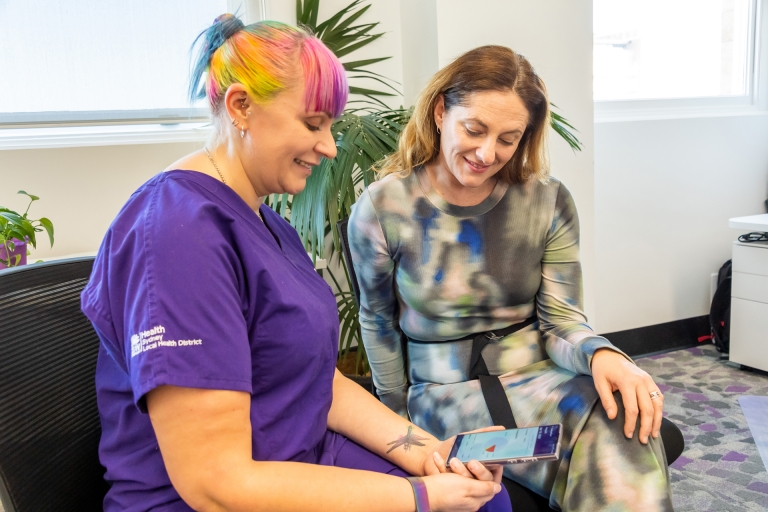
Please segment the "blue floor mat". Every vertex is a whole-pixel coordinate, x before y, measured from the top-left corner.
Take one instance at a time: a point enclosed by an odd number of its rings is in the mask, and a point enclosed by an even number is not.
[[[764,396],[740,396],[738,400],[751,432],[758,450],[761,456],[764,465],[768,471],[768,397]]]

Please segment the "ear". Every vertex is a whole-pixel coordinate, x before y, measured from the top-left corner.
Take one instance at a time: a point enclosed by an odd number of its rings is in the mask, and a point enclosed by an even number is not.
[[[238,130],[248,128],[248,119],[252,105],[252,102],[248,96],[246,89],[242,84],[236,83],[228,87],[224,100],[226,109],[229,119],[234,127]]]
[[[441,129],[442,124],[444,115],[445,114],[444,97],[442,94],[439,94],[435,105],[433,115],[434,113],[434,120],[437,128]]]

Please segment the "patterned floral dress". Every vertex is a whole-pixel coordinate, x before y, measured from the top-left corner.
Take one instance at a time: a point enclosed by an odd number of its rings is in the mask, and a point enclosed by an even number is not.
[[[562,423],[564,428],[561,460],[508,466],[504,474],[550,499],[550,505],[566,510],[600,510],[603,502],[615,502],[616,492],[636,491],[639,473],[649,478],[644,493],[650,501],[641,509],[627,499],[628,507],[611,510],[671,510],[663,446],[656,440],[647,445],[623,438],[621,417],[597,426],[599,414],[591,414],[598,400],[590,372],[591,357],[601,347],[621,352],[590,328],[582,308],[582,278],[579,257],[579,225],[574,201],[565,186],[555,179],[512,185],[499,181],[488,198],[476,206],[461,207],[445,202],[433,188],[424,168],[417,168],[406,178],[391,175],[369,186],[356,204],[349,222],[349,243],[361,293],[360,322],[374,381],[383,404],[440,438],[492,424],[477,380],[468,380],[472,340],[451,341],[519,323],[536,314],[538,322],[487,345],[482,354],[491,375],[499,375],[519,427]],[[619,433],[617,444],[602,447],[610,452],[599,456],[595,451],[572,464],[574,450],[585,451],[576,443],[589,422],[594,432],[584,438],[593,438],[600,431]],[[603,495],[605,485],[594,470],[606,455],[614,459],[605,469],[625,474],[610,500]],[[586,485],[593,493],[575,492]],[[638,463],[645,456],[647,464]]]

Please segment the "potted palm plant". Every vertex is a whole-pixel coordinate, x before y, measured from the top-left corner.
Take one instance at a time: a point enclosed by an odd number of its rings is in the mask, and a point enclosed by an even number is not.
[[[28,249],[28,243],[36,249],[36,233],[46,230],[52,247],[54,242],[54,233],[53,226],[50,220],[44,217],[36,220],[28,218],[28,212],[33,202],[39,200],[37,196],[29,194],[22,190],[17,193],[27,196],[30,200],[24,213],[22,214],[4,207],[0,207],[0,269],[24,265],[27,263],[27,255],[31,253]]]
[[[312,257],[328,259],[329,267],[325,270],[335,287],[340,323],[340,366],[346,374],[366,375],[369,369],[362,342],[357,306],[344,260],[340,255],[340,242],[335,227],[338,221],[349,216],[352,208],[364,188],[376,179],[372,165],[396,150],[399,136],[410,116],[410,110],[402,108],[392,109],[382,100],[401,97],[398,83],[366,68],[392,57],[383,57],[361,60],[351,60],[347,56],[385,35],[375,30],[380,23],[359,21],[371,7],[362,0],[355,0],[323,22],[318,21],[320,0],[296,0],[296,22],[310,30],[330,48],[342,62],[348,75],[351,97],[346,110],[334,123],[332,130],[336,140],[337,156],[332,160],[323,160],[307,181],[305,189],[298,195],[291,197],[286,194],[268,198],[268,203],[294,226]],[[581,144],[573,132],[575,128],[562,116],[553,111],[550,126],[576,151],[581,151]]]

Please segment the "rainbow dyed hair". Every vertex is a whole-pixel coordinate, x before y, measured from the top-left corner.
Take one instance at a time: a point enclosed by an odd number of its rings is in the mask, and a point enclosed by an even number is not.
[[[213,25],[199,35],[192,47],[202,40],[191,76],[189,94],[192,101],[207,97],[213,114],[218,114],[226,91],[232,83],[240,83],[247,89],[253,101],[263,104],[268,102],[279,92],[303,80],[305,105],[308,112],[325,112],[333,118],[339,117],[347,103],[348,89],[344,68],[335,55],[316,37],[300,29],[276,21],[264,21],[246,26],[233,14],[225,14],[216,18]],[[299,65],[303,76],[297,75]]]

